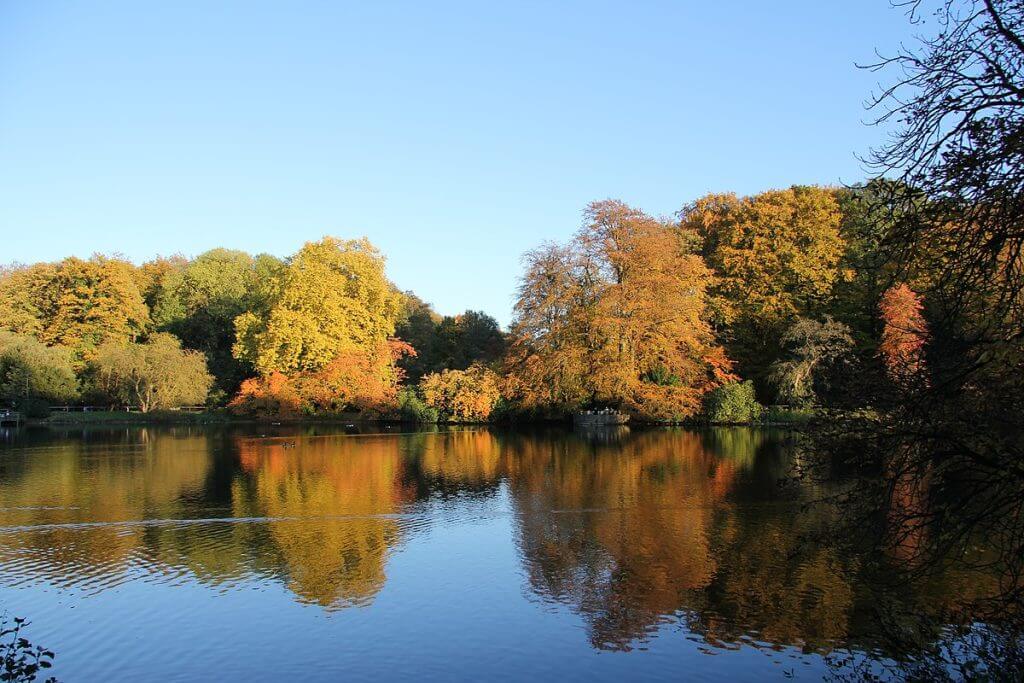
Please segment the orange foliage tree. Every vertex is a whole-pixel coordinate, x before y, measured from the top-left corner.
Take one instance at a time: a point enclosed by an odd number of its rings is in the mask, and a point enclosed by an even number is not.
[[[925,368],[924,347],[928,338],[928,330],[927,323],[922,313],[922,303],[920,297],[905,283],[888,288],[884,293],[879,304],[880,315],[884,324],[879,352],[883,359],[889,377],[897,384],[905,387],[915,380],[923,379]]]
[[[730,377],[731,364],[721,347],[716,345],[706,318],[706,290],[714,276],[695,251],[696,237],[619,202],[610,200],[591,204],[585,212],[585,224],[568,246],[546,245],[525,255],[527,270],[521,281],[509,355],[507,392],[523,407],[571,410],[590,405],[613,405],[650,419],[682,418],[698,412],[702,395]]]
[[[303,401],[287,375],[275,371],[266,375],[254,377],[243,381],[238,392],[228,405],[231,410],[239,414],[252,415],[267,415],[289,417],[302,413]]]
[[[395,404],[397,393],[403,374],[396,364],[396,359],[416,353],[411,346],[399,340],[389,340],[372,351],[343,351],[320,370],[294,374],[290,376],[276,371],[244,381],[238,394],[228,406],[241,414],[292,416],[304,413],[354,411],[375,414],[383,413]]]

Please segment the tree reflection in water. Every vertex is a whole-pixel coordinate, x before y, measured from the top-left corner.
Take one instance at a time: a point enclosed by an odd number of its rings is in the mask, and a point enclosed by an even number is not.
[[[782,435],[748,429],[619,431],[607,433],[453,431],[396,435],[342,435],[312,428],[267,438],[230,430],[193,428],[34,436],[7,449],[0,460],[0,580],[9,585],[44,583],[94,592],[135,579],[168,583],[187,576],[223,591],[254,581],[281,582],[300,601],[332,610],[370,604],[385,585],[389,555],[429,526],[459,523],[450,511],[477,499],[493,501],[512,518],[529,597],[568,608],[585,622],[593,648],[627,651],[678,625],[711,647],[792,646],[819,653],[853,649],[896,655],[876,608],[880,589],[895,597],[904,614],[941,615],[952,604],[995,589],[994,579],[954,567],[896,591],[882,580],[885,565],[901,557],[865,557],[847,543],[828,543],[830,508],[799,505],[823,495],[822,482],[781,489],[796,456]]]
[[[332,436],[301,439],[238,439],[238,458],[245,476],[235,479],[232,492],[232,511],[235,517],[266,517],[269,543],[264,544],[279,558],[290,588],[299,599],[333,608],[370,602],[384,584],[387,551],[399,543],[402,535],[398,521],[393,517],[414,498],[414,489],[402,484],[402,463],[395,438]]]

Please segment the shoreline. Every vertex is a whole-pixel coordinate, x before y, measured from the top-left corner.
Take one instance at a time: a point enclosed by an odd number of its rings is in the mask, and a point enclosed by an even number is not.
[[[573,427],[571,417],[563,419],[539,419],[504,421],[442,421],[423,423],[383,418],[367,418],[350,413],[315,416],[289,417],[249,417],[234,415],[222,410],[202,411],[204,412],[159,411],[148,413],[113,411],[71,412],[56,412],[45,418],[30,418],[23,421],[23,427],[106,426],[188,425],[346,425],[352,426],[367,425],[467,426],[556,426]],[[614,429],[624,426],[645,428],[674,427],[705,428],[709,427],[788,428],[797,429],[810,427],[825,421],[841,421],[849,417],[801,412],[788,415],[783,419],[773,419],[743,422],[710,422],[699,420],[655,422],[633,421],[628,425],[610,425],[606,427],[586,427],[583,429]]]

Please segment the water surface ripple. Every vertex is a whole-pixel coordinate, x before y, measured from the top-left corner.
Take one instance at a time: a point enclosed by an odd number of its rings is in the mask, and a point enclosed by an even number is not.
[[[823,492],[779,488],[794,458],[785,435],[742,429],[696,432],[672,429],[596,434],[471,430],[348,435],[325,428],[190,428],[11,430],[0,443],[0,603],[7,612],[31,619],[30,637],[57,652],[55,673],[63,680],[513,680],[762,679],[825,676],[836,651],[889,658],[876,641],[860,561],[843,550],[799,540],[822,522],[823,511],[802,512],[800,503]],[[935,604],[954,594],[939,582],[909,599]]]

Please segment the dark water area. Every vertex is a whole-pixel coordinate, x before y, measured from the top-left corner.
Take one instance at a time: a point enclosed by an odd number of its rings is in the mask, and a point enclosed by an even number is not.
[[[858,558],[809,534],[822,527],[830,511],[801,504],[822,494],[810,484],[782,486],[798,456],[785,433],[750,429],[617,431],[584,433],[471,430],[351,435],[322,427],[144,428],[3,431],[0,435],[0,606],[10,615],[30,619],[29,638],[57,652],[53,674],[66,681],[129,680],[647,680],[677,678],[708,680],[819,679],[842,671],[837,658],[850,653],[859,662],[893,658],[876,637],[870,586]],[[918,588],[906,600],[932,606],[980,588],[952,572],[948,579]]]

